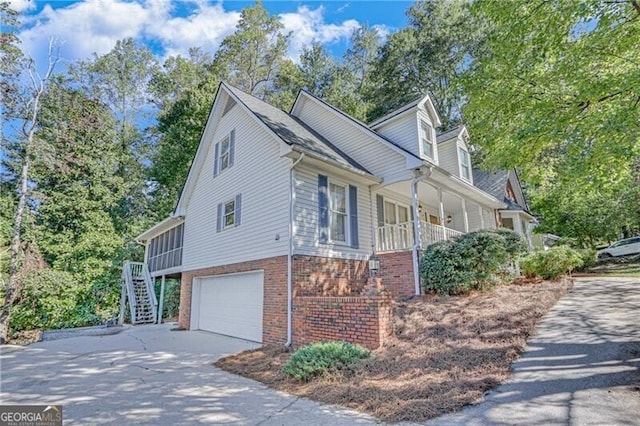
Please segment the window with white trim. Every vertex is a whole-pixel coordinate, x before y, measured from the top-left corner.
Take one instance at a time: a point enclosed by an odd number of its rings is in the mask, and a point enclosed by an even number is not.
[[[233,130],[215,145],[214,162],[214,177],[216,176],[225,170],[233,166],[234,162],[235,140],[235,130]]]
[[[348,208],[347,187],[348,186],[332,182],[329,185],[329,200],[330,222],[330,241],[347,243],[348,229]]]
[[[422,137],[421,135],[422,150],[423,154],[433,159],[434,158],[433,135],[433,127],[427,122],[421,119],[421,125]]]
[[[233,198],[217,205],[217,231],[219,232],[225,229],[231,228],[240,225],[241,209],[241,195],[239,194]]]
[[[226,136],[220,143],[219,166],[220,173],[229,167],[230,151],[229,152],[230,144],[230,136]]]
[[[469,154],[464,148],[460,147],[459,148],[460,164],[461,176],[469,181],[470,177],[470,169]]]

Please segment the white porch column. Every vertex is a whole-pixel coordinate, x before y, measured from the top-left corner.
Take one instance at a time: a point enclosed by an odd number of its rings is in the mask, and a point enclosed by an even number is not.
[[[419,253],[422,248],[420,228],[419,199],[418,201],[418,175],[412,181],[412,206],[413,214],[414,236],[414,246],[412,251],[414,276],[415,295],[420,295],[420,286],[419,263]]]
[[[158,316],[157,324],[161,324],[162,322],[163,310],[164,305],[165,287],[165,275],[162,275],[161,281],[160,298],[158,312],[157,318]]]
[[[461,198],[462,204],[463,215],[464,223],[464,227],[465,233],[469,233],[469,222],[467,209],[466,200],[463,198]]]
[[[482,206],[478,205],[478,212],[480,216],[480,219],[481,229],[485,229],[484,212],[482,208]]]
[[[437,191],[439,203],[439,209],[440,223],[442,227],[443,239],[445,240],[447,239],[447,235],[445,230],[446,224],[445,226],[444,207],[442,193],[442,192],[441,188],[437,188]]]

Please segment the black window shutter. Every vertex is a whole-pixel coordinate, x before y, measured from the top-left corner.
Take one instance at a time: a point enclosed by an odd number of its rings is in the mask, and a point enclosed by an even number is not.
[[[241,223],[241,194],[237,194],[235,198],[235,203],[234,222],[234,226],[239,226]]]
[[[354,248],[359,248],[358,229],[357,197],[357,189],[355,186],[349,185],[349,210],[350,232],[350,246]]]
[[[223,226],[224,205],[223,203],[219,203],[217,207],[217,222],[216,229],[218,233],[222,230]]]
[[[230,134],[229,151],[229,167],[233,166],[234,162],[235,154],[235,129],[233,129]]]
[[[322,175],[318,175],[318,195],[319,217],[319,243],[327,243],[329,240],[329,217],[328,182],[327,176]]]
[[[219,143],[217,143],[215,144],[214,161],[214,171],[213,173],[214,177],[217,176],[218,172],[219,164]]]
[[[378,226],[384,226],[384,201],[382,196],[380,195],[376,195],[377,217],[377,222]]]

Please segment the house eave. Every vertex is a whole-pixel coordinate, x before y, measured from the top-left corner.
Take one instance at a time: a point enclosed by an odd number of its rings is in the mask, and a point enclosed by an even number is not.
[[[137,242],[143,243],[151,239],[156,236],[161,234],[185,222],[183,216],[169,216],[146,230],[133,239]]]

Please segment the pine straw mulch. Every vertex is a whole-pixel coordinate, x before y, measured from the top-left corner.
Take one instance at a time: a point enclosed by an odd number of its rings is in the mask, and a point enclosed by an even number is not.
[[[477,292],[464,296],[439,296],[429,295],[394,304],[395,336],[388,339],[383,347],[373,352],[371,357],[360,364],[354,372],[342,373],[316,379],[306,383],[296,381],[281,372],[291,353],[280,347],[266,347],[221,359],[215,365],[227,371],[260,381],[275,389],[326,403],[340,405],[368,413],[385,422],[421,421],[458,410],[477,401],[488,391],[507,379],[510,372],[510,365],[520,354],[538,319],[550,309],[572,286],[572,280],[567,279],[557,282],[524,280],[483,293]]]

